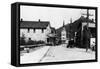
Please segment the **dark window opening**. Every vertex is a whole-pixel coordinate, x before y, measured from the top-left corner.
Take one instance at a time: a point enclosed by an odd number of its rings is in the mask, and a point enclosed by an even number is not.
[[[42,29],[42,33],[44,33],[44,29]]]
[[[35,34],[35,30],[34,28],[34,32]]]
[[[53,29],[51,32],[52,33],[54,33]]]
[[[28,34],[30,30],[28,27]]]

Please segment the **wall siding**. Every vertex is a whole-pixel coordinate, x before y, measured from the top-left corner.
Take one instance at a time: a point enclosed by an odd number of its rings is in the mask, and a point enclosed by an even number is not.
[[[45,41],[47,37],[46,36],[46,30],[45,28],[43,33],[42,30],[43,29],[35,29],[35,31],[34,33],[34,29],[29,29],[29,32],[28,29],[20,29],[20,37],[22,37],[22,34],[25,34],[26,40],[28,40],[28,38],[31,38],[31,40],[39,41],[40,40]]]

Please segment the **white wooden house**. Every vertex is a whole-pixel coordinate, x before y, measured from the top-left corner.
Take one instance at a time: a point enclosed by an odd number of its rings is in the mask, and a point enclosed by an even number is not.
[[[23,21],[21,18],[20,25],[20,37],[24,36],[22,35],[24,34],[26,41],[30,38],[32,40],[37,41],[41,40],[42,41],[46,41],[47,35],[46,37],[47,33],[47,28],[50,23],[48,22],[50,21],[39,21],[41,20],[37,21]]]
[[[50,22],[49,21],[40,21],[40,19],[38,21],[25,21],[21,19],[21,21],[20,21],[20,37],[22,37],[24,35],[26,41],[28,41],[30,39],[34,41],[40,41],[41,40],[41,41],[44,41],[46,44],[48,41],[47,41],[47,38],[50,38],[48,37],[49,34],[54,34],[52,33],[53,30],[52,27],[50,26]],[[50,42],[50,41],[49,42]]]

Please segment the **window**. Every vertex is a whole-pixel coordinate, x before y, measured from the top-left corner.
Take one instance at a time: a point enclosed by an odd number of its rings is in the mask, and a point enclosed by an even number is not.
[[[44,33],[44,29],[42,29],[42,33]]]
[[[51,33],[54,33],[53,29],[52,31],[51,29]]]
[[[35,34],[35,27],[33,31]]]
[[[28,34],[30,30],[28,27]]]
[[[65,40],[65,37],[61,38]]]
[[[64,36],[65,36],[65,34],[61,34]]]

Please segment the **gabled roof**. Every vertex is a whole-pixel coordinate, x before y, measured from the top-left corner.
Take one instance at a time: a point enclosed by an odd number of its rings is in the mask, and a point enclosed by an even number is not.
[[[87,19],[86,17],[82,16],[77,20],[75,21],[81,20],[83,22],[88,22],[93,23],[95,22],[91,19]]]
[[[66,31],[70,31],[70,27],[72,31],[77,32],[81,27],[82,23],[87,22],[95,24],[93,20],[85,18],[86,17],[81,16],[80,18],[76,20],[72,23],[69,23],[64,26],[66,30]],[[57,29],[57,31],[58,36],[61,32],[63,28],[63,26]]]
[[[54,31],[55,31],[55,28],[54,27],[50,27],[51,30]]]
[[[90,23],[94,23],[94,21],[90,19],[84,18],[86,17],[81,16],[81,17],[72,23],[72,27],[74,31],[76,31],[81,27],[82,23],[86,22]]]
[[[39,29],[43,29],[47,28],[47,27],[50,22],[48,21],[42,21],[38,20],[40,21],[20,21],[20,28],[32,28]]]

